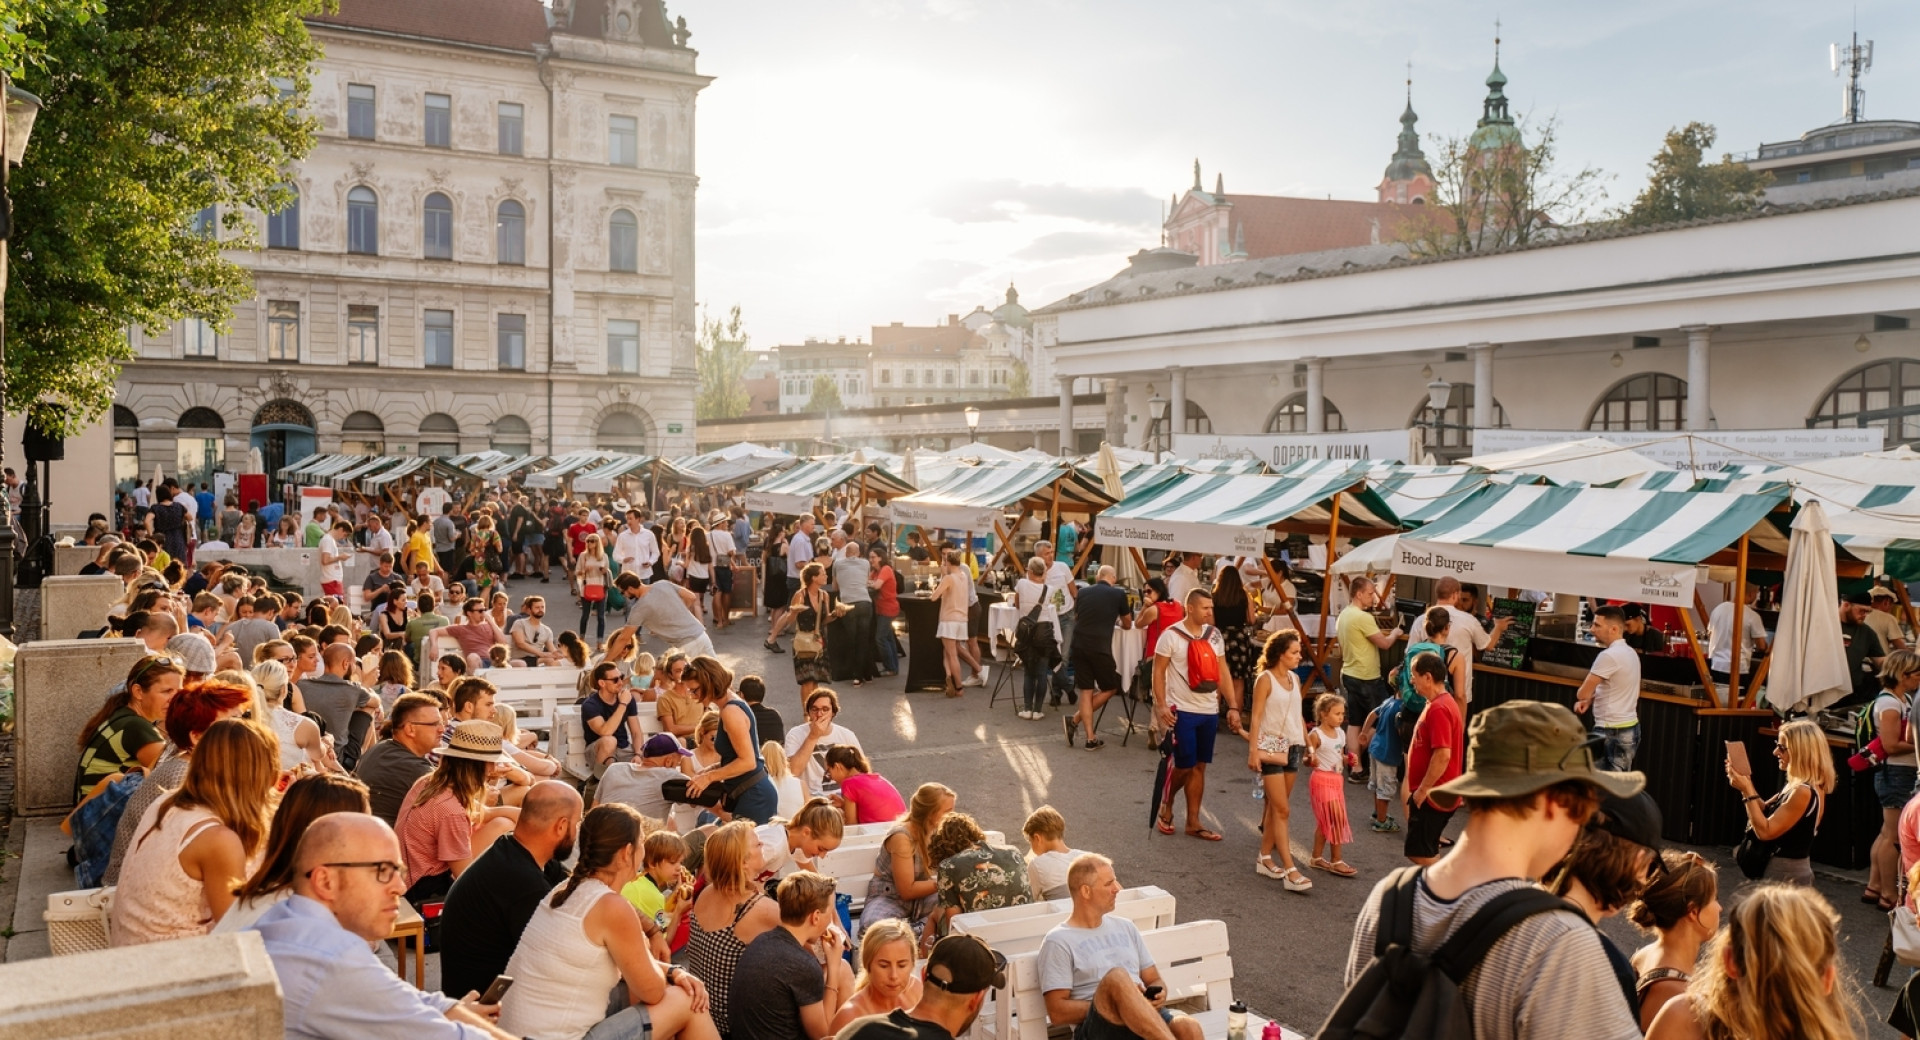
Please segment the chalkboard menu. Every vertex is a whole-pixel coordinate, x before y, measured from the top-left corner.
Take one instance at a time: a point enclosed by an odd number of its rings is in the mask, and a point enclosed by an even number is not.
[[[1524,668],[1528,655],[1529,645],[1534,634],[1536,621],[1536,605],[1530,601],[1517,599],[1495,598],[1492,602],[1492,616],[1496,621],[1503,617],[1513,618],[1512,622],[1502,634],[1500,640],[1481,653],[1481,660],[1490,665],[1518,670]]]

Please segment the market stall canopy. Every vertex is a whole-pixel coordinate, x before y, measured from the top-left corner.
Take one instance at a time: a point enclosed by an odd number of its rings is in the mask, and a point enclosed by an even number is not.
[[[1112,506],[1114,500],[1106,494],[1097,477],[1064,462],[1045,463],[1023,461],[1006,463],[986,463],[959,469],[938,485],[890,501],[889,508],[894,523],[955,530],[992,531],[1007,509],[1023,504],[1038,510],[1051,509],[1056,487],[1062,511],[1082,514]]]
[[[372,492],[386,484],[410,476],[435,481],[468,480],[482,480],[478,475],[451,463],[448,459],[430,456],[414,456],[403,459],[398,465],[359,479],[361,491]]]
[[[1556,484],[1583,483],[1596,486],[1611,485],[1623,480],[1669,469],[1657,461],[1599,438],[1590,438],[1466,458],[1465,464],[1494,472],[1518,472],[1536,474]]]
[[[1790,483],[1800,488],[1840,489],[1883,486],[1888,487],[1910,487],[1920,485],[1920,454],[1903,445],[1890,451],[1871,452],[1766,468],[1764,476]]]
[[[365,455],[321,454],[311,456],[282,468],[276,475],[278,480],[314,484],[321,482],[340,472],[374,457]]]
[[[660,474],[663,481],[684,486],[705,487],[745,483],[769,473],[794,465],[799,458],[785,451],[747,442],[743,442],[724,449],[673,460]]]
[[[1158,457],[1158,453],[1126,448],[1122,446],[1111,446],[1103,443],[1103,447],[1109,449],[1116,462],[1123,467],[1130,467],[1156,465],[1161,461]],[[1091,468],[1097,460],[1098,452],[1081,457],[1077,462],[1083,467]]]
[[[622,457],[617,453],[595,450],[581,450],[553,457],[549,465],[525,477],[522,484],[529,488],[558,488],[561,480],[616,457]]]
[[[1793,491],[1793,501],[1803,509],[1816,502],[1822,505],[1833,541],[1847,554],[1870,565],[1876,573],[1887,573],[1909,584],[1920,580],[1920,486],[1832,484],[1814,488],[1797,487]]]
[[[1708,476],[1695,476],[1692,471],[1664,470],[1629,478],[1612,485],[1617,488],[1650,490],[1691,491],[1755,492],[1784,485],[1786,481],[1782,477],[1742,472],[1720,471]]]
[[[354,490],[354,481],[370,475],[382,469],[398,464],[403,461],[403,457],[393,456],[376,456],[365,459],[359,464],[348,468],[333,475],[328,480],[335,491],[345,491]]]
[[[1100,544],[1240,555],[1260,553],[1273,536],[1272,526],[1284,521],[1325,522],[1333,518],[1331,498],[1339,494],[1341,522],[1383,531],[1401,526],[1391,509],[1365,485],[1365,470],[1355,466],[1343,472],[1303,478],[1266,475],[1187,473],[1145,488],[1096,518],[1095,538]]]
[[[483,451],[450,456],[448,461],[476,474],[483,473],[490,467],[510,457],[504,453],[490,449]]]
[[[1440,517],[1482,488],[1497,485],[1537,483],[1540,478],[1534,474],[1521,472],[1493,473],[1465,466],[1385,464],[1369,468],[1367,474],[1372,488],[1404,524],[1417,527]]]
[[[1765,518],[1788,498],[1784,487],[1763,493],[1671,492],[1607,488],[1496,484],[1482,489],[1422,528],[1399,536],[1392,570],[1398,574],[1525,588],[1540,588],[1638,602],[1685,606],[1692,604],[1698,566],[1750,533],[1765,548],[1784,553],[1786,541]]]
[[[745,492],[745,503],[749,510],[794,515],[808,512],[819,495],[844,486],[859,487],[863,482],[869,494],[892,498],[912,494],[916,489],[877,464],[855,462],[848,460],[808,462],[763,480]]]
[[[576,475],[571,486],[573,493],[605,493],[613,490],[615,481],[619,478],[640,475],[657,461],[656,456],[644,455],[623,455],[605,461]]]
[[[489,464],[483,469],[473,470],[491,480],[498,480],[542,465],[550,461],[551,457],[541,455],[517,456],[509,456]]]
[[[987,462],[1052,462],[1052,458],[1031,459],[1019,453],[1000,448],[983,442],[971,442],[947,450],[941,453],[944,457],[956,461]]]

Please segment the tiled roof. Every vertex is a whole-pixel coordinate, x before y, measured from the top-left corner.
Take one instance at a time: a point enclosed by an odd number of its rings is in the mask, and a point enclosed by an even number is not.
[[[963,325],[947,325],[920,327],[890,325],[872,327],[872,340],[874,353],[886,355],[902,355],[914,353],[930,356],[955,355],[973,345],[978,336]]]
[[[539,0],[339,0],[337,13],[308,16],[309,23],[386,32],[454,42],[529,52],[548,39],[547,10]]]
[[[1224,197],[1233,205],[1228,218],[1234,229],[1244,228],[1244,245],[1248,259],[1284,256],[1393,241],[1396,229],[1412,215],[1412,207],[1390,203],[1229,194]]]
[[[1485,250],[1414,258],[1403,243],[1333,250],[1315,255],[1295,255],[1134,275],[1124,271],[1103,282],[1071,294],[1034,312],[1042,315],[1129,302],[1145,296],[1184,295],[1361,273],[1387,267],[1449,263],[1477,258],[1581,244],[1863,204],[1920,197],[1920,188],[1787,205],[1761,204],[1746,212],[1643,227],[1629,227],[1611,223],[1570,226],[1553,235],[1533,242]]]

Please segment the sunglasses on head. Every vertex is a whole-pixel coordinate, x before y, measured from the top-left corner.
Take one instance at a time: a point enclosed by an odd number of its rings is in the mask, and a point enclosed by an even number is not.
[[[169,654],[153,654],[143,658],[135,664],[128,677],[128,685],[143,685],[145,680],[156,671],[163,669],[185,671],[185,662],[179,657]]]

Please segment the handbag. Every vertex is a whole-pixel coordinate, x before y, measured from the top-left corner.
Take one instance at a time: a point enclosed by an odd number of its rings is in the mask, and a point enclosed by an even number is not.
[[[1891,929],[1892,946],[1895,957],[1903,964],[1913,967],[1920,967],[1920,921],[1916,921],[1915,912],[1903,903],[1888,912]]]
[[[590,603],[604,601],[607,597],[607,587],[603,584],[597,583],[583,584],[581,591],[582,599]]]
[[[1777,848],[1777,842],[1761,840],[1749,824],[1734,851],[1734,858],[1743,875],[1749,879],[1759,879],[1763,877]]]

